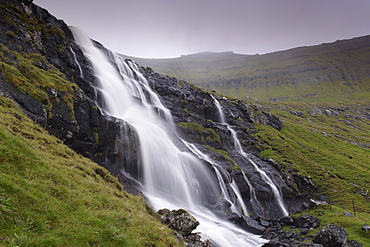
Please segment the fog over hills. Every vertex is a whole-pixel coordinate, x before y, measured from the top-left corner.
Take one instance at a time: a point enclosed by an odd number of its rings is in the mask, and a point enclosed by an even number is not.
[[[242,55],[231,52],[214,53],[210,52],[205,52],[168,59],[146,59],[129,57],[144,67],[150,67],[162,74],[171,76],[194,84],[203,88],[234,97],[244,98],[248,97],[263,100],[275,101],[324,102],[362,102],[367,100],[370,87],[370,35],[347,40],[343,40],[315,46],[301,47],[288,50],[261,55]]]

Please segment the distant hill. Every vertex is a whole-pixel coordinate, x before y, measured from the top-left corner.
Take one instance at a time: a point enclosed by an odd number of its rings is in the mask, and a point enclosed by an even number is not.
[[[361,103],[368,102],[370,94],[370,36],[366,36],[314,46],[296,48],[285,51],[277,52],[261,55],[242,55],[231,52],[216,53],[206,52],[169,59],[147,59],[128,57],[145,67],[149,67],[162,74],[172,76],[209,90],[213,90],[229,96],[243,98],[248,97],[263,100],[293,102],[354,102]]]

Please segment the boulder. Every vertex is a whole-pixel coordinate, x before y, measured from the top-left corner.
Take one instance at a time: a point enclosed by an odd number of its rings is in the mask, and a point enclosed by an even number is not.
[[[279,221],[282,225],[291,226],[293,226],[297,224],[297,218],[292,216],[284,216],[286,217],[282,217]]]
[[[264,230],[265,232],[265,227],[261,226],[258,221],[255,220],[251,218],[246,216],[242,216],[242,218],[245,224],[247,229],[251,232],[257,234],[263,234]]]
[[[233,215],[233,217],[229,217],[229,220],[245,229],[249,232],[256,234],[262,234],[265,232],[266,228],[260,224],[260,222],[252,218],[247,216],[243,216]],[[266,221],[264,221],[264,224],[271,224]]]
[[[370,231],[370,225],[363,225],[362,228],[363,231]]]
[[[353,217],[355,216],[351,213],[347,212],[343,212],[344,215],[349,217]]]
[[[267,243],[266,242],[263,246],[262,244],[262,247],[291,247],[289,246],[291,245],[280,242],[276,241],[271,241]]]
[[[352,240],[348,241],[348,247],[362,247],[362,244],[354,240]]]
[[[185,210],[184,209],[174,210],[171,211],[167,209],[162,209],[158,211],[158,214],[162,215],[161,218],[162,223],[166,224],[167,225],[172,229],[178,232],[182,235],[185,236],[189,236],[194,229],[199,225],[199,222],[191,215]]]
[[[202,236],[201,236],[197,234],[192,234],[188,236],[187,235],[184,239],[185,245],[187,247],[212,247],[212,244],[208,238],[203,239]]]
[[[348,235],[347,231],[343,228],[334,224],[328,224],[330,225],[326,225],[315,237],[314,236],[313,243],[321,244],[325,247],[342,247],[343,244],[347,243],[347,235]]]
[[[315,217],[310,215],[305,214],[300,216],[299,216],[296,221],[296,223],[299,228],[316,228],[320,226],[320,224],[321,220]]]

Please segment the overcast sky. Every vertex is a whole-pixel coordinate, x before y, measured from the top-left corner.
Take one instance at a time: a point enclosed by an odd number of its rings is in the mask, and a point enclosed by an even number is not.
[[[206,51],[220,52],[225,51],[231,51],[242,54],[262,54],[302,46],[333,42],[339,39],[346,39],[370,34],[370,0],[33,0],[36,4],[47,9],[53,15],[71,25],[78,27],[90,37],[98,41],[111,50],[127,55],[142,57],[172,57]]]

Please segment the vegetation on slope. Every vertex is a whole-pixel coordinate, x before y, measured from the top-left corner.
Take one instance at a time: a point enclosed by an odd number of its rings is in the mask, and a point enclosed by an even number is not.
[[[25,53],[21,54],[15,51],[10,51],[7,47],[0,43],[0,70],[5,79],[10,82],[22,93],[28,95],[42,103],[45,107],[50,117],[52,105],[58,100],[61,100],[56,97],[50,98],[47,91],[56,90],[62,94],[62,98],[66,103],[73,116],[73,96],[78,87],[76,84],[68,82],[64,74],[47,61],[45,57],[38,53],[33,53],[29,54]]]
[[[0,239],[0,245],[5,246],[172,246],[179,245],[171,230],[161,224],[158,218],[141,197],[135,197],[123,191],[120,184],[105,169],[76,153],[67,147],[58,139],[50,135],[42,128],[34,123],[11,101],[1,96],[0,101]]]
[[[175,77],[197,85],[204,88],[214,90],[227,96],[243,98],[248,97],[263,100],[269,100],[283,102],[331,102],[336,103],[344,101],[362,103],[368,98],[370,88],[370,74],[366,67],[370,62],[370,49],[369,45],[370,36],[366,36],[349,40],[338,41],[334,43],[308,47],[304,47],[262,55],[241,55],[230,52],[220,53],[202,53],[170,59],[151,59],[131,58],[142,65],[151,67],[157,72]]]
[[[361,230],[361,226],[370,223],[370,169],[370,149],[370,121],[367,106],[336,104],[338,105],[320,104],[279,103],[281,104],[261,103],[284,122],[281,132],[266,125],[256,125],[258,131],[256,135],[262,144],[261,157],[274,159],[279,165],[282,171],[290,174],[294,173],[309,176],[319,189],[318,193],[326,197],[333,206],[331,210],[329,206],[324,206],[307,212],[315,215],[323,220],[322,225],[333,223],[337,224],[348,230],[350,239],[358,240],[366,246],[370,245],[370,233]],[[345,211],[355,214],[355,218],[344,216]]]

